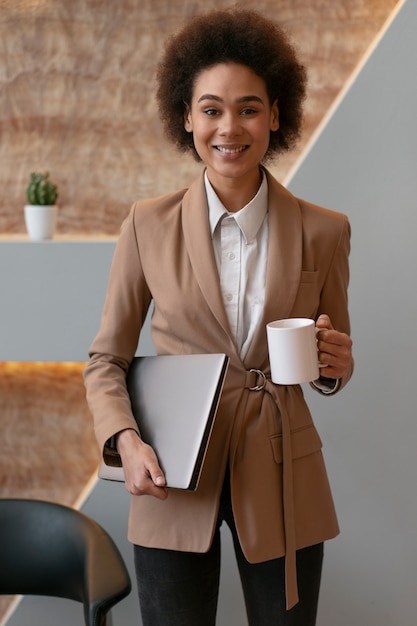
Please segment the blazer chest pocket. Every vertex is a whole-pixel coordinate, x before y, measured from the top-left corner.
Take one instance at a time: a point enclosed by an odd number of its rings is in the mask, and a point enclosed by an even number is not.
[[[320,300],[320,293],[321,287],[319,283],[319,273],[316,271],[302,271],[299,286],[292,313],[291,316],[308,317],[314,318],[318,308]]]
[[[303,457],[321,450],[322,446],[322,442],[314,425],[310,425],[291,431],[291,436],[292,458],[294,459]],[[282,446],[282,434],[275,435],[270,438],[274,459],[277,464],[282,463],[283,459]]]

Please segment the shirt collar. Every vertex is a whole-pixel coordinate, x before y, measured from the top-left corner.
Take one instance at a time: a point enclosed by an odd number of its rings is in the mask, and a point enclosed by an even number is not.
[[[209,219],[211,234],[212,238],[219,222],[224,215],[233,217],[241,230],[246,242],[249,243],[254,240],[262,224],[267,213],[268,202],[268,188],[267,179],[262,169],[262,181],[257,193],[248,204],[238,211],[234,213],[228,212],[216,194],[210,182],[206,172],[204,177],[209,211]]]

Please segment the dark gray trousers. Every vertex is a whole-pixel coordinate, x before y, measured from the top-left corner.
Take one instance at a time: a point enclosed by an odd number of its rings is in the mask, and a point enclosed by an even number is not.
[[[211,548],[207,553],[191,553],[134,546],[135,564],[143,626],[215,626],[220,574],[220,525],[224,520],[231,530],[244,596],[249,626],[315,626],[318,603],[323,556],[323,543],[297,551],[297,566],[298,588],[300,602],[290,610],[286,611],[285,588],[285,558],[280,558],[257,564],[251,564],[244,557],[239,542],[233,516],[227,479],[221,500],[218,522]]]

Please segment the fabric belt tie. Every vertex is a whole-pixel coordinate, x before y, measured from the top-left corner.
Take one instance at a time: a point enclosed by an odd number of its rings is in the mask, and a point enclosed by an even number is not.
[[[255,392],[265,390],[272,396],[280,411],[282,423],[283,481],[283,499],[285,546],[285,572],[286,606],[288,611],[299,602],[296,565],[296,543],[293,486],[292,458],[290,424],[286,398],[288,392],[286,386],[276,385],[260,370],[252,369],[246,372],[245,388]]]

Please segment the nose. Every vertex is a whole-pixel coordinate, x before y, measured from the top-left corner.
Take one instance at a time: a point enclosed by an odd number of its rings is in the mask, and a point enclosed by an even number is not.
[[[241,133],[241,127],[240,123],[239,116],[231,112],[227,112],[222,115],[219,130],[219,134],[226,136],[235,136]]]

